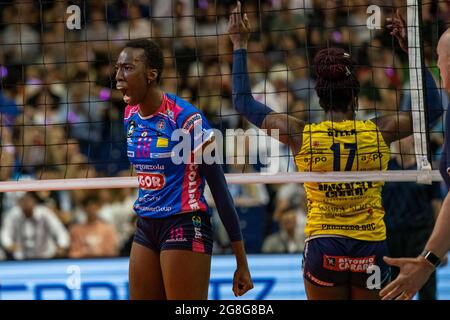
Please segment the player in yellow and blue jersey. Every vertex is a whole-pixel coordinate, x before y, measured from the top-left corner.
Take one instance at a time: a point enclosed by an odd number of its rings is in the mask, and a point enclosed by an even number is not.
[[[233,102],[236,109],[255,125],[263,129],[279,131],[279,140],[291,147],[298,171],[318,172],[331,171],[363,171],[386,170],[390,156],[389,143],[412,134],[412,120],[410,112],[399,112],[394,116],[387,115],[365,121],[355,120],[355,112],[358,107],[358,97],[360,86],[355,74],[355,64],[348,53],[339,48],[328,48],[320,50],[313,59],[317,75],[316,89],[320,105],[325,112],[326,120],[319,123],[308,124],[289,115],[276,113],[269,107],[256,101],[252,96],[247,68],[247,45],[250,29],[247,17],[241,13],[241,6],[239,1],[237,7],[230,16],[229,32],[233,47]],[[385,226],[383,220],[384,210],[381,203],[382,182],[367,182],[317,183],[305,183],[308,206],[308,212],[305,234],[307,238],[305,247],[303,272],[308,299],[379,299],[379,289],[388,283],[390,278],[389,267],[381,258],[387,254]],[[428,121],[433,122],[442,115],[441,105],[436,103],[438,94],[432,75],[427,70],[426,77],[428,88]],[[379,267],[378,288],[370,288],[368,268],[374,265]]]

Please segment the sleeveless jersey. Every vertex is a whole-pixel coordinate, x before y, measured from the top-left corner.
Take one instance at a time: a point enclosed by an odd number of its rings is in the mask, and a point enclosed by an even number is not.
[[[305,227],[305,234],[307,238],[323,235],[340,235],[360,240],[373,241],[380,241],[386,238],[385,224],[383,220],[384,212],[381,199],[381,192],[384,182],[332,182],[318,183],[304,183],[307,196],[308,210],[307,223]],[[319,123],[306,125],[303,134],[302,148],[295,157],[295,162],[299,172],[356,171],[387,170],[390,152],[377,126],[371,121],[348,120],[341,122],[326,121]]]
[[[203,194],[205,182],[204,177],[200,174],[198,165],[188,161],[182,161],[175,151],[179,150],[180,144],[186,138],[190,148],[185,150],[193,151],[212,138],[212,130],[205,117],[199,110],[189,103],[175,95],[165,93],[160,108],[154,113],[147,117],[142,117],[138,112],[139,106],[127,106],[124,115],[124,123],[127,136],[127,156],[137,172],[139,184],[139,195],[134,205],[134,209],[139,216],[161,218],[183,212],[202,211],[209,212],[208,207]],[[178,153],[183,156],[183,150]],[[185,133],[184,137],[179,133]],[[174,162],[176,156],[178,160]]]

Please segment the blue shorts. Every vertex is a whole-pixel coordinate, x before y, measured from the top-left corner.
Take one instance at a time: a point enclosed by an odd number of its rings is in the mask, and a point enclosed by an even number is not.
[[[390,281],[390,267],[383,261],[382,257],[387,255],[387,246],[385,241],[364,241],[340,237],[318,237],[310,240],[306,242],[303,257],[303,275],[305,279],[316,286],[331,287],[345,285],[349,285],[372,289],[380,289]]]
[[[211,255],[213,246],[213,239],[212,228],[209,216],[202,211],[192,212],[179,214],[163,218],[158,218],[138,217],[137,224],[137,229],[134,238],[134,242],[140,244],[158,252],[165,250],[177,249],[180,250],[187,250],[195,252],[204,253]]]

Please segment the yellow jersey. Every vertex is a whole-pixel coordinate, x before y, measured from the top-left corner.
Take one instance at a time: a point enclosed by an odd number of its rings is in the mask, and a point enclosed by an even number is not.
[[[308,213],[305,234],[307,238],[323,235],[334,235],[350,237],[358,240],[379,241],[386,239],[386,231],[383,219],[384,213],[381,198],[383,182],[329,182],[319,183],[313,182],[304,184],[307,197]],[[295,157],[295,162],[299,172],[352,171],[386,170],[390,156],[390,151],[383,138],[376,124],[371,121],[347,120],[340,122],[325,121],[315,124],[306,125],[303,132],[303,141],[301,149]]]

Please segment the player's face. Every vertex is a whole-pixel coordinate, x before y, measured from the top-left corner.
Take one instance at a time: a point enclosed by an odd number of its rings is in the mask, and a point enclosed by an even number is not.
[[[116,82],[117,80],[116,88],[122,91],[124,102],[130,105],[136,105],[142,102],[147,92],[147,82],[148,84],[146,67],[144,55],[144,50],[140,48],[124,48],[120,54],[116,64]]]

